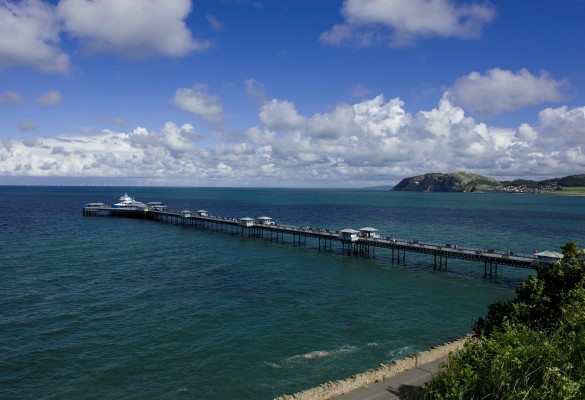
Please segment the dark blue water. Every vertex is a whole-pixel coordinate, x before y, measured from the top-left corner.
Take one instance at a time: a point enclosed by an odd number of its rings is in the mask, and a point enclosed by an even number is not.
[[[334,229],[376,227],[386,236],[530,253],[535,249],[556,251],[568,240],[585,240],[585,197],[478,194],[403,193],[358,190],[23,187],[0,187],[0,399],[84,399],[107,398],[148,399],[269,399],[347,376],[463,335],[492,299],[513,297],[514,286],[530,272],[500,266],[497,277],[483,278],[483,264],[451,260],[447,271],[434,271],[432,257],[406,254],[406,263],[391,263],[390,254],[378,249],[374,257],[341,256],[335,246],[332,252],[319,251],[315,242],[302,247],[149,221],[115,218],[81,217],[81,206],[88,202],[115,203],[125,190],[141,201],[164,201],[173,209],[208,210],[211,214],[233,217],[271,215],[278,223]]]

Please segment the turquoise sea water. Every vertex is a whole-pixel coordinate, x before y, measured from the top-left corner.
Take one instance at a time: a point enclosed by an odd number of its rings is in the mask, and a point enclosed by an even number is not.
[[[493,299],[513,297],[514,286],[530,272],[501,266],[497,277],[483,278],[483,264],[450,260],[448,270],[434,271],[432,256],[406,254],[406,263],[391,263],[390,254],[378,249],[374,257],[343,256],[335,245],[332,251],[319,251],[310,240],[305,247],[150,221],[116,218],[82,217],[80,208],[89,201],[115,203],[125,190],[140,201],[163,201],[174,209],[207,209],[211,214],[232,217],[271,215],[278,223],[333,229],[375,227],[385,236],[530,253],[534,250],[556,250],[569,239],[585,243],[585,197],[490,194],[409,193],[357,190],[26,187],[0,187],[0,399],[227,399],[269,399],[344,377],[464,335]]]

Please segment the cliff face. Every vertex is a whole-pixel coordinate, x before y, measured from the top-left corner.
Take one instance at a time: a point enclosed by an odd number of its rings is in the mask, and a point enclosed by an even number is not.
[[[464,172],[457,172],[448,174],[438,173],[431,173],[403,179],[399,184],[395,186],[392,190],[397,191],[417,191],[440,192],[465,192],[482,191],[487,188],[494,187],[499,185],[498,180],[480,175]]]

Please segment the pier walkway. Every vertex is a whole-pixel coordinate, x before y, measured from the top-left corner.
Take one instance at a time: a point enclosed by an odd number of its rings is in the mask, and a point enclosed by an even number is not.
[[[499,265],[521,268],[535,269],[542,261],[536,255],[511,252],[501,252],[491,249],[480,249],[449,244],[428,243],[416,240],[406,240],[390,237],[380,237],[376,229],[368,227],[359,230],[345,229],[338,231],[318,228],[298,227],[278,224],[268,217],[260,217],[257,221],[249,217],[235,218],[209,215],[204,209],[194,213],[190,211],[172,211],[156,202],[142,207],[119,207],[106,205],[102,203],[89,203],[83,207],[83,216],[108,216],[146,219],[225,232],[232,234],[265,239],[272,241],[285,241],[285,235],[295,244],[307,244],[307,238],[313,239],[319,250],[333,249],[333,243],[341,246],[341,253],[346,254],[367,255],[374,254],[376,248],[387,249],[391,254],[392,261],[404,260],[407,252],[412,253],[427,254],[434,257],[434,268],[447,268],[448,259],[459,259],[483,263],[485,276],[496,273]]]

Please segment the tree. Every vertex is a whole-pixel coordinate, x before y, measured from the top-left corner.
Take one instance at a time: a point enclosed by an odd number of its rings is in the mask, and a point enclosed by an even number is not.
[[[563,257],[559,262],[539,268],[536,277],[532,276],[516,289],[517,297],[511,301],[496,301],[488,306],[488,313],[485,319],[480,318],[474,325],[475,337],[471,338],[460,352],[451,356],[448,363],[418,392],[417,399],[585,399],[585,254],[574,241],[562,246]]]
[[[542,329],[549,329],[554,328],[561,315],[564,304],[571,301],[572,295],[576,290],[585,287],[585,261],[583,261],[583,253],[576,242],[569,242],[562,247],[563,257],[559,262],[548,265],[539,266],[536,276],[530,276],[528,281],[521,283],[516,290],[516,299],[509,301],[496,301],[488,306],[488,312],[486,318],[480,318],[474,323],[473,332],[477,335],[488,335],[501,327],[504,321],[519,322]]]

